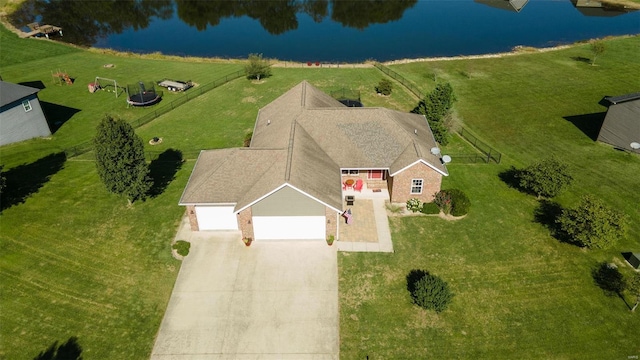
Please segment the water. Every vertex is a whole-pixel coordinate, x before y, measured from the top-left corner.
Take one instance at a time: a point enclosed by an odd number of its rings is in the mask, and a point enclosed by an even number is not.
[[[371,59],[383,61],[396,59],[481,54],[508,51],[517,46],[546,47],[604,36],[640,33],[640,11],[631,12],[593,7],[578,7],[583,4],[593,6],[597,0],[558,0],[554,1],[526,0],[411,0],[381,1],[367,0],[227,1],[182,0],[126,1],[29,0],[11,20],[18,27],[33,21],[62,26],[64,30],[63,40],[82,45],[142,53],[160,52],[164,54],[230,58],[246,58],[249,53],[262,53],[265,57],[296,61],[355,62]]]

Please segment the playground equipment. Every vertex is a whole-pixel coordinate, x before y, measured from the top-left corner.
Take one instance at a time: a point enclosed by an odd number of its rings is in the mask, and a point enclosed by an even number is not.
[[[154,104],[160,100],[163,92],[156,92],[154,84],[151,82],[143,82],[141,81],[135,84],[128,84],[126,88],[128,96],[127,104],[134,106],[146,106]]]
[[[73,81],[69,76],[67,72],[62,72],[64,71],[57,70],[57,72],[52,72],[51,71],[53,83],[58,85],[62,85],[66,83],[68,85],[73,85]]]
[[[116,99],[119,95],[119,92],[122,92],[122,88],[117,85],[117,81],[113,79],[104,78],[100,77],[96,77],[94,82],[88,84],[88,89],[91,94],[99,90],[102,90],[115,93]]]

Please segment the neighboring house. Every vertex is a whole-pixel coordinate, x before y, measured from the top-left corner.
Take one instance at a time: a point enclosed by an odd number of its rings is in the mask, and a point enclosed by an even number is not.
[[[640,153],[640,149],[633,149],[630,143],[640,143],[640,93],[634,93],[621,96],[605,98],[610,104],[598,136],[597,140],[612,145],[617,148],[638,153]]]
[[[528,0],[474,0],[475,2],[490,6],[492,7],[510,11],[520,12],[528,2]]]
[[[612,17],[617,16],[631,12],[636,11],[636,9],[629,9],[622,5],[595,0],[570,0],[579,12],[580,11],[584,16],[605,17]]]
[[[42,109],[37,95],[39,89],[21,85],[0,81],[0,146],[33,138],[52,135],[50,129]]]
[[[343,211],[343,184],[345,179],[362,180],[364,189],[387,189],[391,202],[402,203],[413,197],[432,202],[435,193],[440,190],[441,181],[448,173],[439,156],[432,154],[431,149],[438,146],[424,116],[381,108],[354,108],[348,107],[304,81],[259,110],[250,147],[202,151],[184,191],[179,204],[187,207],[192,230],[241,230],[244,237],[250,237],[257,241],[274,239],[324,239],[331,234],[337,238],[338,225]]]

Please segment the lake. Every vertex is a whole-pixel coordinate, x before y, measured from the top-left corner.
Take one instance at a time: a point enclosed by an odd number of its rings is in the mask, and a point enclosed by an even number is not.
[[[368,0],[348,1],[344,0],[220,1],[187,0],[121,1],[28,0],[9,18],[13,24],[22,28],[34,21],[63,27],[64,35],[61,40],[80,45],[143,53],[159,52],[172,55],[230,58],[246,58],[249,53],[262,53],[265,57],[296,61],[357,62],[371,59],[382,61],[398,59],[479,54],[509,51],[516,46],[548,47],[599,37],[640,33],[640,12],[606,7],[596,0],[422,0],[406,0],[386,1]]]

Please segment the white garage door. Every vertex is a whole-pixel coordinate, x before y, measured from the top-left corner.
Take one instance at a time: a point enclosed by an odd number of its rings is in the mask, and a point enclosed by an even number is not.
[[[294,240],[317,239],[325,239],[326,229],[326,222],[324,216],[253,216],[254,235],[256,240]]]
[[[234,206],[197,206],[195,208],[198,221],[199,230],[238,230],[237,216],[234,212]]]

